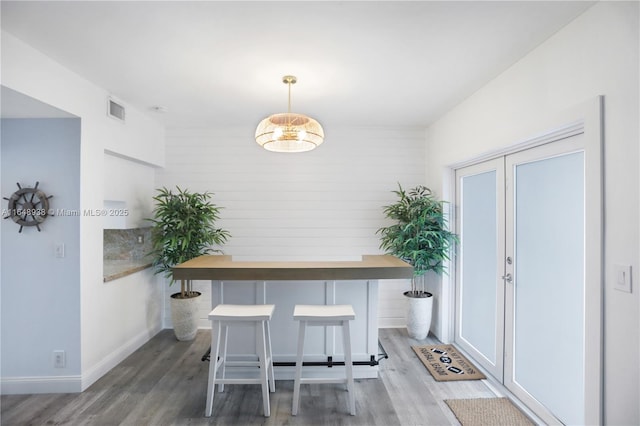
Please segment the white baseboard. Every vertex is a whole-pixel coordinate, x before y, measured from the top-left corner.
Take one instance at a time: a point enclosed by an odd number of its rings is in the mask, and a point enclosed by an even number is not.
[[[406,320],[403,318],[380,318],[379,321],[379,328],[406,328]],[[436,338],[442,341],[439,336],[437,332],[438,329],[433,321],[430,330],[431,335]],[[449,342],[442,342],[445,343],[451,343]]]
[[[67,393],[77,393],[83,391],[140,347],[147,342],[162,329],[160,323],[152,329],[142,332],[115,350],[97,364],[90,368],[81,375],[63,376],[35,376],[13,377],[4,377],[0,378],[0,394],[4,395],[15,394]]]
[[[403,318],[399,318],[390,317],[386,318],[378,318],[378,328],[402,328],[406,327],[406,320]]]
[[[55,393],[77,393],[82,391],[82,379],[80,375],[72,376],[46,376],[16,377],[0,378],[0,394],[4,395],[19,394],[32,394]]]
[[[197,329],[200,330],[211,330],[211,324],[210,320],[206,319],[198,319],[197,325]],[[169,324],[165,324],[164,329],[173,329],[173,326],[169,320]]]
[[[154,328],[145,331],[139,334],[112,352],[98,363],[84,371],[82,377],[82,384],[81,391],[85,390],[109,371],[116,366],[162,330],[161,324],[157,324]]]
[[[67,393],[77,393],[83,391],[157,334],[162,328],[160,324],[152,329],[142,332],[115,350],[98,363],[86,371],[82,375],[64,376],[36,376],[14,377],[4,377],[0,378],[0,394],[4,395],[15,394]]]

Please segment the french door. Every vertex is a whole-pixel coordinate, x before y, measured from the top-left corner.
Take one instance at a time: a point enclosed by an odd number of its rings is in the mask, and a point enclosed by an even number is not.
[[[457,229],[460,239],[458,258],[456,304],[457,320],[455,336],[456,343],[472,355],[481,366],[502,383],[503,377],[505,287],[503,282],[499,277],[503,275],[505,256],[505,230],[504,157],[457,170]]]
[[[588,313],[602,314],[588,309],[587,293],[590,288],[599,292],[600,280],[588,280],[585,271],[589,259],[601,252],[599,247],[592,247],[587,235],[587,189],[584,134],[577,135],[456,170],[456,227],[460,240],[456,272],[456,317],[455,340],[472,358],[523,402],[546,423],[586,424],[586,403],[590,387],[600,385],[588,375],[599,377],[599,365],[593,373],[587,347]]]

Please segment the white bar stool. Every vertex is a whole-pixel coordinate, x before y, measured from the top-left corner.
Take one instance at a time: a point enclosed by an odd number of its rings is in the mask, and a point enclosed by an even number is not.
[[[219,304],[208,314],[212,324],[212,349],[210,360],[206,407],[206,418],[212,415],[215,387],[217,383],[219,387],[219,392],[224,391],[224,384],[262,384],[263,407],[264,417],[270,417],[269,391],[275,392],[275,382],[273,369],[269,322],[274,312],[274,305],[239,305]],[[256,351],[259,358],[258,362],[250,361],[227,361],[227,338],[229,325],[248,322],[254,322],[256,331]],[[258,378],[225,378],[225,366],[259,366],[260,374]],[[220,368],[221,370],[220,378],[216,377]]]
[[[292,410],[292,415],[297,415],[299,405],[300,393],[300,385],[304,383],[346,383],[349,395],[350,414],[355,416],[355,402],[350,335],[350,321],[355,319],[355,313],[351,305],[295,305],[293,319],[299,321],[299,329],[298,344]],[[305,334],[307,326],[342,326],[343,345],[345,361],[346,378],[302,378],[302,369]]]

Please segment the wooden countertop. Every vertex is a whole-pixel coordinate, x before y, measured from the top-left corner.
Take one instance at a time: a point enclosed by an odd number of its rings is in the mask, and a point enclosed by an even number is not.
[[[312,262],[308,261],[292,262],[271,262],[233,261],[231,256],[221,255],[205,255],[180,264],[173,268],[173,276],[175,280],[236,280],[257,281],[302,280],[344,280],[413,278],[413,269],[411,265],[391,255],[364,255],[361,261],[324,261]]]
[[[107,259],[103,261],[103,281],[106,282],[112,281],[134,273],[152,267],[152,260],[148,258],[139,259],[111,260]]]

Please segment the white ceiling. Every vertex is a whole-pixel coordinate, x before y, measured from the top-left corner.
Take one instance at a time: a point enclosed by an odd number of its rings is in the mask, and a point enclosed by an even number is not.
[[[577,1],[484,1],[272,2],[169,1],[107,2],[80,1],[62,2],[1,1],[1,26],[5,30],[107,90],[125,103],[146,110],[158,105],[168,110],[157,117],[169,126],[254,125],[271,113],[287,111],[287,88],[280,80],[285,73],[298,76],[298,83],[292,88],[292,111],[310,114],[325,126],[362,125],[425,127],[517,61],[594,3]],[[3,101],[3,112],[11,107]]]

